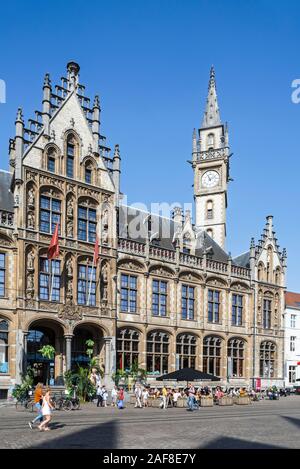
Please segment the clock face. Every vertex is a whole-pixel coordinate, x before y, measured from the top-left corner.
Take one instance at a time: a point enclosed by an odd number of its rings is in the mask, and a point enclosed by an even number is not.
[[[218,172],[216,171],[211,170],[206,172],[205,172],[202,177],[202,184],[204,187],[211,188],[217,186],[219,182],[220,177]]]

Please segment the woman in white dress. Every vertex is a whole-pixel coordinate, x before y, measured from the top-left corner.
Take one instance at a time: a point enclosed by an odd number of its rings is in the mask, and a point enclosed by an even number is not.
[[[48,387],[45,394],[43,397],[42,410],[42,414],[44,418],[43,422],[37,427],[42,431],[43,430],[48,431],[50,430],[48,426],[51,419],[51,411],[53,407],[51,403],[50,390]]]

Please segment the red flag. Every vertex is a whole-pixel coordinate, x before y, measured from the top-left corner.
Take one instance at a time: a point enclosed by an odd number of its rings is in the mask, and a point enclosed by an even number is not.
[[[56,224],[55,230],[52,237],[48,250],[47,254],[47,258],[50,260],[51,260],[59,256],[59,249],[58,230],[58,224]]]
[[[96,236],[95,244],[94,249],[93,265],[96,265],[98,261],[99,257],[99,243],[98,236]]]

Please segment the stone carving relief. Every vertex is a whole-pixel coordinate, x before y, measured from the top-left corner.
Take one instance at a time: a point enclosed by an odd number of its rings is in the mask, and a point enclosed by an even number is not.
[[[29,211],[27,217],[27,227],[31,229],[35,229],[35,216],[34,211]]]
[[[72,257],[68,257],[66,261],[65,267],[66,275],[66,303],[69,305],[73,303],[73,259]]]
[[[71,196],[67,201],[67,211],[66,209],[67,215],[66,230],[67,236],[72,238],[74,234],[74,230],[73,229],[74,225],[73,221],[74,213],[74,200]]]
[[[72,302],[68,303],[70,304],[62,305],[59,309],[58,316],[60,319],[67,320],[75,321],[83,319],[82,318],[82,313],[76,305]]]
[[[101,281],[100,285],[101,295],[101,299],[103,302],[107,302],[108,298],[108,265],[109,264],[105,263],[102,265],[101,272]]]
[[[151,274],[164,276],[165,277],[169,277],[169,278],[173,277],[172,273],[168,270],[162,267],[157,267],[151,270]]]
[[[129,262],[123,262],[119,264],[119,268],[123,268],[129,270],[137,271],[141,271],[143,270],[142,266],[132,261],[127,261]]]
[[[34,266],[35,254],[33,250],[30,250],[27,255],[26,266],[26,298],[30,300],[34,298],[34,274],[35,268]]]
[[[217,279],[208,279],[207,281],[207,285],[208,285],[219,287],[223,287],[223,289],[226,285],[221,281]]]
[[[35,200],[35,191],[33,187],[30,187],[28,191],[27,198],[27,203],[28,207],[33,209],[34,208]]]

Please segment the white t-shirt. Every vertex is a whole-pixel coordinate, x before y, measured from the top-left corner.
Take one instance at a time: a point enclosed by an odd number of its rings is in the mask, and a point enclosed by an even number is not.
[[[144,400],[147,400],[149,395],[148,391],[143,391],[142,394]]]
[[[177,401],[181,394],[179,392],[175,392],[173,395],[173,398],[174,402],[178,402]]]

